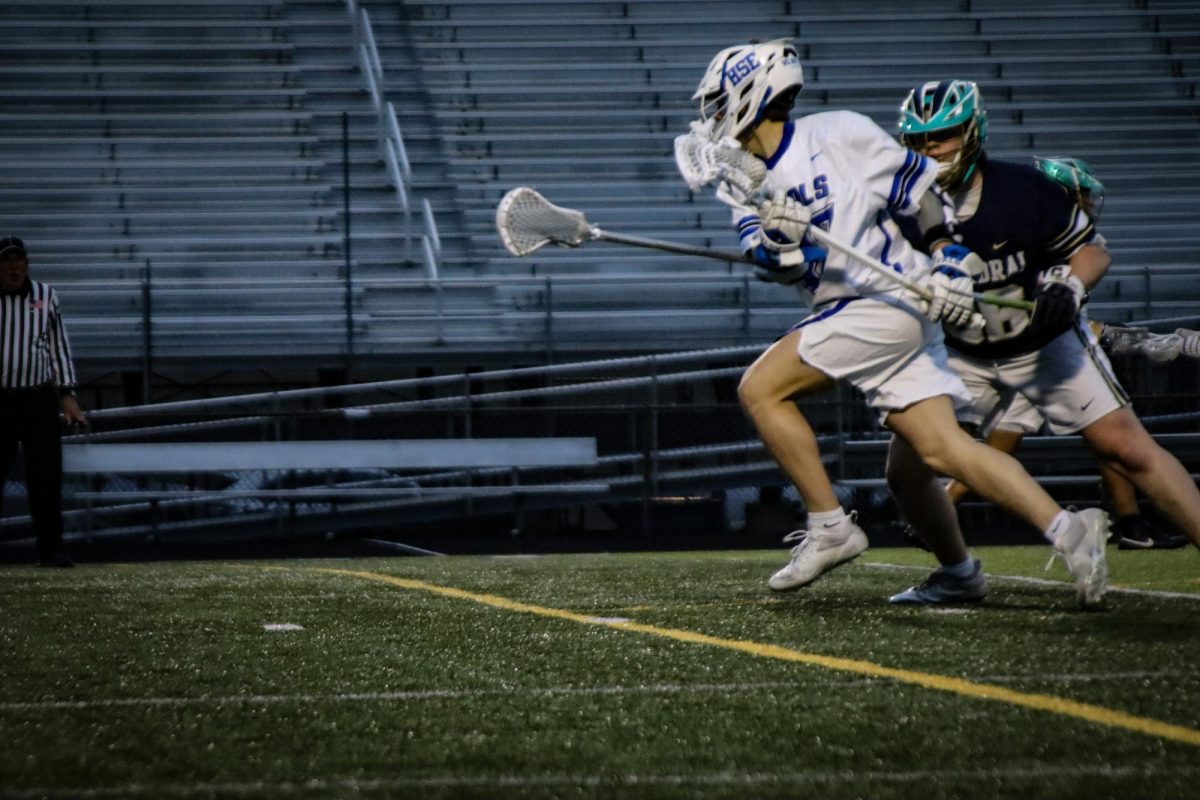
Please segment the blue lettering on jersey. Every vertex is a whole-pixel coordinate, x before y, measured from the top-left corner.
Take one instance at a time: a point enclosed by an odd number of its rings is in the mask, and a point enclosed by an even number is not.
[[[731,65],[726,67],[724,71],[725,78],[729,81],[731,87],[735,87],[745,78],[761,65],[755,54],[751,52],[738,61]]]
[[[813,293],[817,291],[825,270],[826,262],[824,258],[806,261],[806,270],[800,281],[807,290]],[[810,227],[814,225],[828,231],[831,225],[833,213],[833,206],[828,206],[812,216],[810,223]],[[803,240],[803,245],[817,248],[822,247],[806,233]]]
[[[812,184],[813,194],[809,196],[807,184],[801,183],[786,193],[802,205],[809,206],[818,200],[824,199],[829,196],[828,178],[824,173],[814,177]]]

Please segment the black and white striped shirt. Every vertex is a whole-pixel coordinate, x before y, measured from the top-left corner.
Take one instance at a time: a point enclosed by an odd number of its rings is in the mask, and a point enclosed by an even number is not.
[[[35,388],[49,384],[64,390],[74,389],[76,379],[67,336],[60,313],[58,296],[49,285],[27,279],[25,287],[18,293],[0,292],[0,355],[2,362],[0,373],[0,389]]]

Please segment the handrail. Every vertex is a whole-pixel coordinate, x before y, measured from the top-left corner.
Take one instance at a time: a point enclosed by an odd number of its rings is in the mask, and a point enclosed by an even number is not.
[[[411,241],[413,236],[412,215],[409,193],[412,175],[411,167],[393,103],[384,100],[383,89],[384,71],[367,10],[359,7],[356,0],[346,0],[347,10],[351,18],[359,64],[368,95],[377,116],[377,135],[391,184],[396,192],[397,201],[405,220],[405,245],[404,258],[407,263],[412,261]],[[422,249],[427,275],[432,279],[438,278],[441,250],[439,241],[433,248],[427,246]],[[426,200],[424,207],[426,234],[438,239],[436,221]]]

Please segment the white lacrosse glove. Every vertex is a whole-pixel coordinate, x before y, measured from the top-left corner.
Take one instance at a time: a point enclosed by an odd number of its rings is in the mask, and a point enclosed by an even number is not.
[[[973,259],[981,262],[978,256],[962,245],[953,244],[943,247],[933,258],[931,265],[933,271],[925,283],[932,296],[928,300],[926,315],[931,322],[942,322],[950,326],[962,327],[970,325],[975,314],[974,283],[970,273]]]
[[[777,190],[772,197],[759,205],[758,211],[764,236],[763,244],[767,247],[783,252],[793,251],[799,248],[802,240],[809,227],[811,216],[809,209],[782,190]]]

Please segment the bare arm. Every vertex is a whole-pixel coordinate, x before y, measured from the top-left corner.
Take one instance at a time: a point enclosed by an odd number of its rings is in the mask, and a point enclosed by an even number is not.
[[[1104,276],[1112,262],[1111,257],[1106,249],[1096,244],[1087,244],[1082,247],[1071,256],[1068,262],[1071,269],[1071,274],[1078,278],[1087,290],[1091,290]]]

